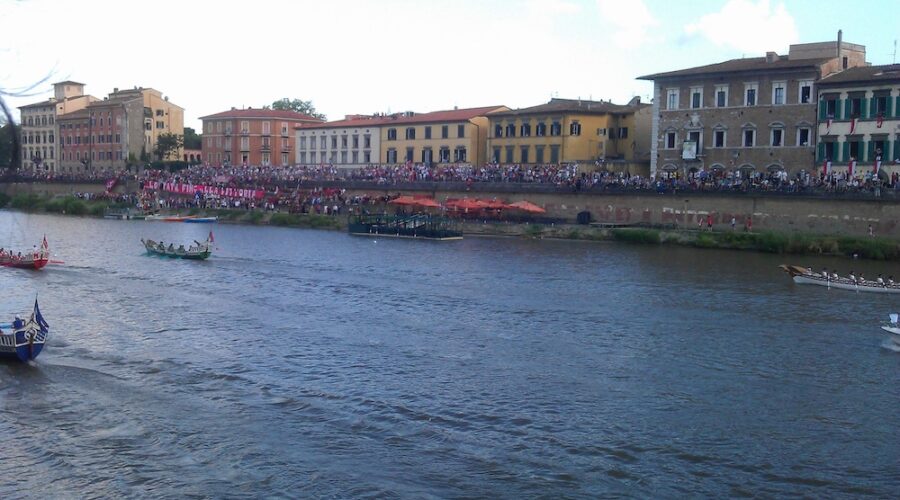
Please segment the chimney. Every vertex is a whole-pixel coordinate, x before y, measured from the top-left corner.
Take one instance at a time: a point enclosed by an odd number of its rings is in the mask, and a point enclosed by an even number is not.
[[[766,53],[766,62],[768,63],[772,63],[778,60],[778,55],[776,52],[770,51]]]
[[[119,89],[118,88],[114,88],[113,93],[118,93]]]
[[[837,52],[836,57],[840,60],[842,56],[842,30],[838,29],[837,40]]]

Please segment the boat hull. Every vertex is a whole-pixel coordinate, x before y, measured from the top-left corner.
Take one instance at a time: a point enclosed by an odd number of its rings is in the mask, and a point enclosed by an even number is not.
[[[16,259],[10,259],[6,258],[0,259],[0,266],[22,269],[40,270],[49,263],[49,257],[40,257],[36,258],[28,257],[30,258]]]
[[[27,362],[35,359],[42,351],[49,333],[49,326],[40,314],[36,302],[34,312],[29,322],[19,322],[11,333],[0,333],[0,359],[16,359],[22,362]]]
[[[840,279],[836,280],[830,279],[827,280],[821,277],[815,277],[804,275],[798,275],[793,277],[794,282],[800,284],[810,284],[851,291],[879,293],[900,293],[900,286],[894,285],[885,285],[883,286],[875,284],[870,285],[871,281],[863,284],[855,283],[847,279]]]
[[[216,223],[219,217],[197,217],[195,218],[187,218],[182,221],[188,223]]]
[[[211,251],[209,242],[203,243],[199,250],[189,250],[181,252],[177,250],[172,251],[164,250],[160,250],[156,242],[150,240],[142,241],[148,254],[163,257],[187,260],[205,260],[211,256]]]

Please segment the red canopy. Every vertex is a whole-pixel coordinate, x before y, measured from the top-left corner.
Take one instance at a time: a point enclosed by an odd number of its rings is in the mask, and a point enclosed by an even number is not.
[[[416,204],[416,200],[410,196],[403,195],[389,201],[388,202],[389,204],[402,205],[412,205]]]
[[[436,200],[429,198],[412,197],[412,196],[403,195],[387,202],[391,204],[407,206],[415,206],[437,208],[441,206]]]
[[[496,199],[489,200],[476,200],[484,204],[484,207],[490,209],[503,209],[509,206],[505,203]]]
[[[525,200],[510,204],[509,203],[508,208],[513,208],[525,211],[531,213],[546,213],[545,209],[537,205]]]
[[[463,198],[465,199],[451,199],[446,201],[444,205],[448,208],[451,208],[468,211],[469,210],[477,210],[481,209],[486,208],[485,204],[481,201],[476,199]]]

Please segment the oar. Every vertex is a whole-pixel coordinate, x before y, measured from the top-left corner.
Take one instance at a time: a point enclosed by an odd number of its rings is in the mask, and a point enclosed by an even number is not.
[[[56,264],[58,265],[65,264],[65,262],[60,260],[49,260],[48,263],[51,264]]]

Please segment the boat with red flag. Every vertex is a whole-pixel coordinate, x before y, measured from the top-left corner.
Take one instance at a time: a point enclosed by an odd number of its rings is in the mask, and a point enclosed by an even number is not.
[[[50,261],[50,255],[48,242],[45,235],[39,248],[31,251],[21,252],[17,252],[0,248],[0,266],[27,269],[39,270],[46,266]]]

